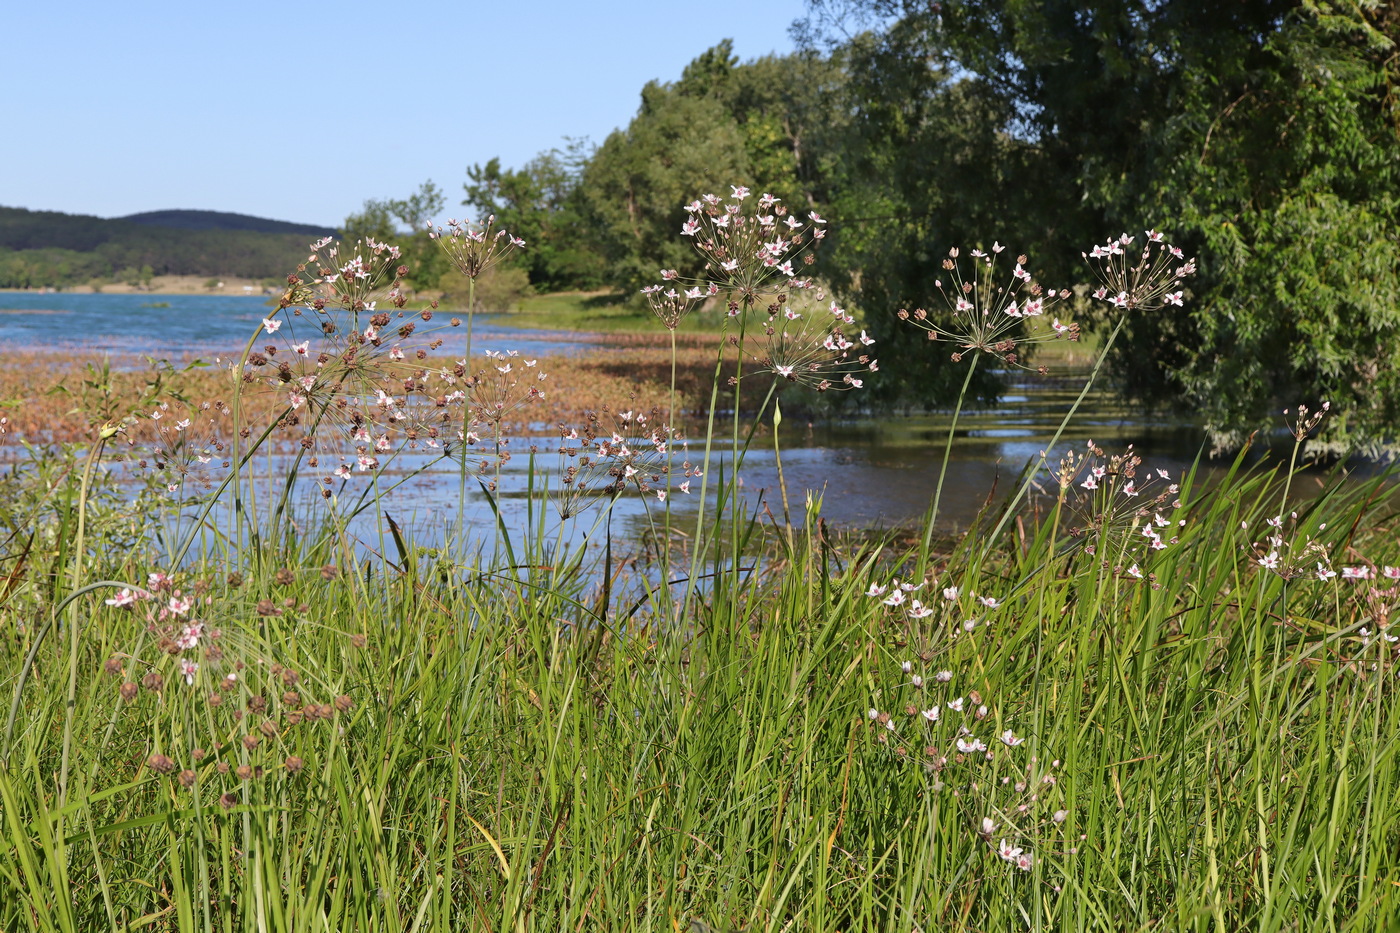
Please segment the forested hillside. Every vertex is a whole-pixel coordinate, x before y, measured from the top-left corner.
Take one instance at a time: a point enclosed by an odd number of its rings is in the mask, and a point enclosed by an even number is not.
[[[308,239],[329,232],[320,228],[205,211],[167,211],[114,220],[56,212],[0,207],[0,288],[57,287],[112,279],[139,280],[161,275],[232,276],[250,278],[282,277],[304,258]]]

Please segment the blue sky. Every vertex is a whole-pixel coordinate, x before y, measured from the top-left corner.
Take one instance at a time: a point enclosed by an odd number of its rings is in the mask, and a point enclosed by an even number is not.
[[[0,148],[0,205],[110,216],[168,208],[225,210],[306,223],[336,225],[367,198],[404,196],[430,178],[448,193],[450,212],[460,201],[466,166],[497,156],[514,166],[572,136],[599,142],[635,114],[640,88],[649,79],[675,80],[688,60],[727,37],[742,60],[792,49],[787,27],[804,12],[802,0],[709,0],[703,3],[654,0],[455,2],[269,2],[213,3],[83,0],[68,3],[11,4],[6,13],[6,50],[0,57],[0,87],[6,88],[6,141]]]

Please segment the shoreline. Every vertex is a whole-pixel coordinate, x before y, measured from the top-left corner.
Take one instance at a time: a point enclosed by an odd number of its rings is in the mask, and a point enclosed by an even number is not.
[[[136,294],[154,296],[204,295],[266,297],[279,294],[277,287],[265,285],[262,280],[232,276],[216,277],[189,275],[154,276],[149,285],[144,287],[121,283],[108,283],[95,287],[91,285],[77,285],[61,288],[0,288],[0,294]],[[216,285],[208,285],[212,280]]]

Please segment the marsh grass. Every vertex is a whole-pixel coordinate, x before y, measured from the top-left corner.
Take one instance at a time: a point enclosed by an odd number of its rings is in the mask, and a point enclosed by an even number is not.
[[[471,547],[425,548],[383,514],[377,541],[355,541],[339,514],[247,536],[205,521],[173,565],[148,529],[163,507],[85,466],[81,447],[34,447],[24,465],[0,477],[6,726],[0,755],[0,929],[40,931],[640,930],[1379,929],[1400,911],[1400,784],[1392,611],[1400,595],[1394,504],[1387,478],[1327,485],[1311,502],[1280,515],[1293,474],[1240,457],[1220,483],[1155,479],[1128,454],[1078,453],[1051,476],[1036,521],[990,506],[965,536],[842,537],[823,523],[818,498],[783,500],[786,522],[744,506],[732,475],[714,477],[719,494],[701,539],[655,545],[650,559],[568,549],[540,496],[524,532]],[[634,351],[669,379],[670,341]],[[714,341],[686,350],[715,368]],[[586,520],[607,528],[605,504]]]

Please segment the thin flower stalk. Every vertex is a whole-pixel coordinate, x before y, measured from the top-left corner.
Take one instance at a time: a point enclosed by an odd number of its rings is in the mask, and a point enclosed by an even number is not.
[[[1135,240],[1126,233],[1111,241],[1121,252],[1115,252],[1113,247],[1096,247],[1093,254],[1083,254],[1104,285],[1093,293],[1096,298],[1107,301],[1120,311],[1118,319],[1079,394],[1065,415],[1046,448],[1035,462],[1027,467],[1022,481],[987,540],[981,555],[985,559],[1046,462],[1048,450],[1053,449],[1095,382],[1098,374],[1128,319],[1128,310],[1150,311],[1169,306],[1179,306],[1185,300],[1182,282],[1196,271],[1195,259],[1187,260],[1179,249],[1167,243],[1163,235],[1155,230],[1147,230],[1147,242],[1136,265],[1127,267],[1120,259]],[[1170,261],[1158,261],[1165,254]]]

